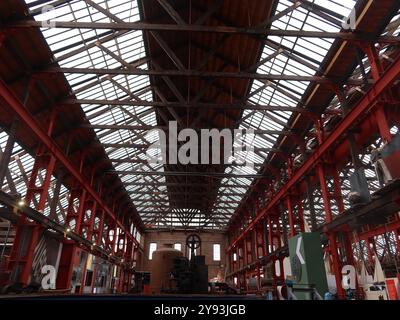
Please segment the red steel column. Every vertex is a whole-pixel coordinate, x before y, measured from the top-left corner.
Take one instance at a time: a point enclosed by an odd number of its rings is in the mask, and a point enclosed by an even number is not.
[[[134,262],[135,248],[134,242],[128,238],[126,238],[126,252],[124,260],[125,267],[126,271],[125,274],[123,292],[129,292],[131,285],[133,266]]]
[[[301,233],[305,232],[305,224],[303,210],[303,205],[302,201],[300,197],[298,197],[297,200],[297,204],[298,218],[298,222],[300,227],[300,231]]]
[[[84,201],[80,227],[79,234],[83,237],[92,242],[93,246],[97,244],[93,241],[94,222],[96,213],[97,203],[88,195]],[[89,253],[86,253],[86,257],[84,265],[82,278],[81,289],[82,294],[85,286],[86,281],[87,267]],[[93,180],[94,172],[91,178],[93,185]],[[93,272],[94,278],[95,280],[95,272]],[[93,279],[91,285],[93,285]]]
[[[21,283],[25,286],[30,284],[31,276],[34,253],[39,240],[40,233],[43,229],[40,225],[30,222],[25,216],[20,216],[17,223],[16,234],[9,261],[8,269],[12,272],[15,281]],[[39,194],[39,198],[36,209],[40,212],[44,212],[49,191],[51,179],[55,168],[56,160],[46,149],[42,144],[37,149],[34,165],[27,186],[27,192],[25,198],[25,205],[29,206],[34,198]],[[57,109],[53,109],[51,114],[47,131],[47,135],[51,136],[54,126],[57,113]],[[45,175],[42,183],[40,180],[41,170],[45,170]],[[42,185],[37,185],[38,181]]]
[[[257,225],[255,230],[256,246],[256,258],[264,257],[266,254],[266,248],[264,239],[264,235],[263,224],[261,223]]]
[[[245,248],[246,258],[246,266],[250,265],[253,261],[253,250],[252,246],[253,242],[251,236],[252,235],[250,232],[250,236],[246,238],[245,242],[246,250]]]
[[[120,260],[121,261],[125,262],[126,252],[126,245],[125,247],[126,241],[126,236],[125,234],[121,229],[118,236],[117,245],[117,250],[116,254],[117,256]],[[119,280],[117,290],[120,294],[123,290],[125,277],[126,275],[126,271],[124,268],[123,264],[120,266],[118,266],[118,274],[119,274],[118,278]]]
[[[258,290],[262,289],[261,288],[261,273],[260,268],[261,270],[261,265],[257,264],[257,274],[256,272],[257,278],[257,282]]]
[[[241,271],[240,271],[243,265],[242,260],[242,253],[243,255],[242,249],[240,244],[239,243],[237,251],[238,253],[237,257],[238,265],[237,274],[238,288],[241,289],[242,284],[242,280]]]
[[[228,254],[229,260],[230,273],[233,273],[234,271],[234,254],[233,250],[231,250],[226,254]]]
[[[248,237],[245,237],[243,243],[244,253],[243,266],[245,269],[241,272],[243,272],[244,282],[245,289],[247,292],[247,267],[249,264],[249,262],[248,257],[249,259],[248,252]]]
[[[77,256],[79,249],[75,242],[67,238],[69,232],[74,232],[79,235],[88,239],[88,235],[84,236],[83,231],[88,232],[87,227],[88,223],[85,223],[85,216],[87,211],[91,211],[90,214],[93,215],[96,208],[96,202],[90,200],[90,196],[78,181],[74,181],[73,185],[71,188],[67,211],[65,224],[67,229],[66,232],[66,239],[64,239],[59,266],[59,269],[57,277],[57,289],[67,289],[71,288],[72,275],[74,266],[78,263]],[[84,287],[86,275],[87,253],[86,256],[82,273],[82,279],[79,293],[82,293]],[[84,165],[85,153],[82,153],[80,163],[79,172],[82,173]]]
[[[321,189],[326,218],[326,223],[330,223],[332,220],[332,213],[330,203],[330,196],[329,191],[326,184],[325,175],[323,164],[319,164],[317,168],[317,172]]]
[[[86,191],[74,186],[70,192],[65,224],[67,228],[66,233],[66,239],[64,239],[60,260],[56,283],[57,289],[70,289],[71,287],[73,268],[77,261],[76,256],[79,251],[76,243],[68,238],[69,232],[74,232],[80,235],[81,227],[81,222],[85,205]],[[82,280],[85,276],[83,273]]]
[[[332,258],[332,269],[335,276],[338,298],[343,300],[346,296],[342,287],[341,279],[342,275],[341,274],[340,259],[338,253],[337,241],[335,233],[330,232],[327,234],[329,241],[329,247],[330,255]],[[330,199],[330,194],[326,184],[325,175],[324,164],[322,161],[317,167],[317,173],[321,189],[326,218],[326,223],[330,223],[332,220],[332,213]],[[316,124],[316,129],[319,145],[323,144],[325,139],[321,121],[320,119]],[[324,161],[324,157],[320,160]]]
[[[345,295],[344,291],[342,287],[341,279],[342,277],[341,272],[340,259],[338,253],[337,241],[335,233],[330,232],[327,234],[329,241],[329,248],[330,254],[332,258],[332,267],[335,277],[336,281],[337,291],[339,299],[344,299]],[[317,169],[323,200],[326,217],[326,223],[330,223],[332,220],[332,213],[330,203],[330,199],[329,192],[326,185],[324,170],[322,164],[320,164]]]
[[[290,238],[294,237],[296,233],[294,221],[294,216],[292,203],[290,194],[286,198],[286,203],[288,211],[289,226],[290,228],[289,236]]]
[[[352,238],[350,230],[343,233],[344,250],[346,255],[347,264],[352,265],[355,267],[354,255],[352,247]]]
[[[239,256],[238,249],[236,246],[234,249],[234,254],[236,254],[236,262],[234,258],[233,261],[234,267],[233,272],[235,272],[235,273],[234,277],[238,278],[237,270],[240,268],[238,266],[239,262],[238,258]],[[238,282],[237,280],[236,287],[239,288],[238,283]]]
[[[396,228],[396,230],[394,232],[396,240],[396,244],[397,254],[398,256],[400,253],[400,232],[399,228]],[[400,273],[399,271],[397,276],[400,282]],[[399,220],[399,219],[400,218],[396,219]]]
[[[274,215],[272,216],[268,216],[269,234],[269,240],[271,248],[270,249],[270,253],[272,253],[282,247],[281,232],[279,222],[279,216]],[[274,257],[271,259],[272,261],[273,283],[275,290],[277,289],[278,281],[276,262],[279,261],[279,267],[280,275],[279,279],[281,279],[282,275],[282,268],[280,259],[278,257]]]
[[[371,67],[371,71],[374,81],[380,79],[385,70],[384,69],[382,64],[380,60],[379,53],[376,48],[373,44],[369,44],[364,47],[364,50],[368,57]],[[375,115],[379,130],[382,138],[385,142],[389,142],[392,140],[392,136],[390,132],[390,128],[385,111],[385,106],[383,103],[379,103],[377,109],[376,107]],[[388,95],[388,93],[385,94]]]
[[[268,233],[267,238],[268,236],[268,242],[267,253],[270,254],[274,251],[273,247],[273,243],[272,226],[272,220],[271,216],[268,215],[267,218]]]
[[[329,251],[332,258],[332,267],[335,277],[337,290],[338,298],[340,299],[344,299],[345,297],[345,293],[343,289],[342,284],[341,277],[342,279],[341,271],[340,258],[339,258],[336,234],[332,232],[331,231],[328,235],[329,243]]]
[[[339,214],[341,214],[345,211],[345,207],[344,205],[342,191],[341,193],[341,188],[340,179],[338,171],[336,167],[333,168],[332,173],[334,184],[334,194],[333,196],[336,201],[338,208]]]

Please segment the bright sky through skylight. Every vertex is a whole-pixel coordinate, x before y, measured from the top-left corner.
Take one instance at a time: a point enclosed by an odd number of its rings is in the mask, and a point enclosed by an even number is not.
[[[125,31],[65,29],[43,29],[43,33],[60,67],[117,69],[121,67],[124,62],[135,65],[140,68],[147,69],[148,65],[141,31]],[[268,60],[258,68],[257,73],[264,74],[310,76],[315,75],[333,43],[334,39],[300,38],[268,36],[261,58]],[[98,76],[90,74],[65,74],[78,99],[112,100],[121,99],[130,99],[134,101],[153,101],[149,78],[145,76],[119,75],[113,76]],[[348,17],[355,5],[355,1],[314,0],[310,2],[332,11],[335,15],[328,21],[321,15],[300,7],[272,23],[272,29],[337,32],[341,30],[341,21],[338,16]],[[297,107],[310,83],[295,81],[265,81],[255,80],[252,85],[248,105],[268,105]],[[153,126],[157,124],[155,112],[151,107],[81,105],[91,124],[126,125],[146,125]],[[154,143],[159,137],[154,134],[141,134],[127,130],[96,129],[97,136],[104,145],[110,159],[145,159],[144,148],[127,147],[127,144],[146,145]],[[151,209],[145,207],[145,200],[168,200],[164,176],[120,175],[127,191],[132,194],[133,201],[142,217],[151,216]],[[112,22],[111,18],[91,7],[84,1],[74,0],[59,6],[55,10],[48,13],[35,15],[35,20],[45,20],[91,22]],[[237,204],[228,204],[227,201],[240,201],[254,179],[241,177],[231,177],[222,179],[221,185],[239,185],[235,189],[235,195],[227,195],[234,190],[222,186],[218,193],[218,199],[214,205],[213,214],[219,224],[226,225],[237,208]],[[281,131],[288,129],[287,124],[293,113],[289,111],[267,111],[245,109],[239,128]],[[269,155],[268,149],[275,147],[279,134],[258,134],[245,137],[245,143],[256,148],[254,152],[247,152],[241,155],[257,164],[254,169],[242,166],[228,167],[224,173],[256,174]],[[94,2],[110,11],[113,15],[126,22],[140,21],[137,1],[96,0]],[[123,171],[154,171],[163,172],[163,166],[140,163],[114,163],[115,169]],[[277,13],[293,5],[293,0],[280,0],[277,6]],[[184,212],[172,212],[167,220],[175,226],[181,225],[178,215]],[[206,223],[198,212],[190,212],[194,217],[192,226],[198,226],[202,223]],[[137,186],[137,183],[158,184],[156,194],[153,187]],[[161,225],[158,218],[146,221]],[[136,196],[137,191],[148,192],[147,195]],[[29,4],[35,0],[25,0]],[[218,226],[212,223],[208,227]],[[43,5],[30,9],[35,10]]]

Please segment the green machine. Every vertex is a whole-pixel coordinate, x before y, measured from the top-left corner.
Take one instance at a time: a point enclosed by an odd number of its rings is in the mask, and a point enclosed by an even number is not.
[[[320,237],[320,233],[303,233],[294,237],[289,240],[289,249],[293,280],[293,294],[300,300],[314,300],[318,296],[323,297],[328,290],[327,280]]]

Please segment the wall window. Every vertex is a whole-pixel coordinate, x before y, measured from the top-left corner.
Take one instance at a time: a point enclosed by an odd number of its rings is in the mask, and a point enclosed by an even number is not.
[[[175,243],[174,245],[174,249],[180,251],[182,251],[182,244],[180,243]]]
[[[236,262],[237,260],[237,255],[235,252],[233,255],[233,261]]]
[[[214,244],[213,247],[213,260],[216,261],[221,261],[221,245],[219,244]]]
[[[152,259],[153,252],[157,250],[157,243],[150,243],[149,250],[149,260],[153,260]]]
[[[192,257],[191,256],[191,251],[192,253],[191,249],[188,248],[188,258],[190,261]],[[197,249],[194,249],[194,256],[197,256]]]

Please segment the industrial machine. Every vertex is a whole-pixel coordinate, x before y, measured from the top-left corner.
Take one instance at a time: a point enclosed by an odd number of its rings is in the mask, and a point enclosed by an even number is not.
[[[387,144],[383,147],[379,149],[373,150],[371,153],[371,161],[374,167],[379,181],[382,186],[396,179],[400,179],[400,166],[398,162],[400,155],[400,134],[396,134],[393,138],[391,142]]]
[[[182,252],[172,248],[172,245],[168,246],[160,249],[153,252],[151,273],[150,280],[150,294],[172,293],[176,292],[176,279],[173,273],[175,266],[175,259],[178,259],[182,257]]]
[[[191,234],[186,239],[186,245],[190,251],[190,260],[185,257],[175,257],[173,263],[173,268],[171,278],[176,282],[176,287],[168,293],[193,294],[191,293],[204,294],[208,293],[208,267],[205,262],[205,256],[195,255],[196,250],[200,248],[201,244],[201,238],[196,234]]]
[[[371,199],[367,178],[366,177],[364,168],[357,168],[354,172],[350,177],[350,181],[351,191],[348,196],[351,205],[353,206],[359,204],[365,203],[370,201]]]
[[[190,234],[186,240],[186,244],[190,252],[190,260],[183,256],[182,252],[169,247],[163,248],[154,252],[152,266],[150,281],[150,294],[160,294],[164,293],[173,294],[207,294],[209,289],[208,276],[208,267],[205,263],[205,256],[195,255],[196,249],[199,249],[201,245],[201,238],[196,234]]]
[[[382,160],[381,164],[383,176],[384,183],[387,183],[396,179],[400,179],[400,166],[399,162],[400,156],[400,133],[394,136],[392,141],[387,144],[383,147],[380,155]]]
[[[294,237],[289,240],[289,248],[291,265],[293,276],[293,283],[289,285],[294,296],[300,300],[312,300],[323,299],[323,297],[328,290],[328,286],[321,245],[320,237],[319,233],[303,233]]]
[[[192,293],[200,294],[204,294],[208,293],[208,267],[205,262],[205,256],[199,255],[195,255],[196,250],[200,248],[201,244],[201,238],[196,234],[190,234],[186,240],[186,244],[190,252],[190,262],[187,258],[183,257],[175,259],[173,274],[177,282],[177,293],[184,293],[188,294]]]

